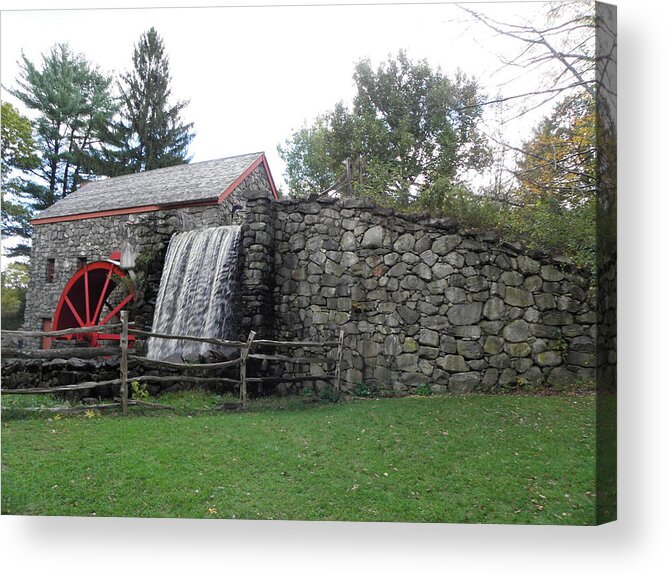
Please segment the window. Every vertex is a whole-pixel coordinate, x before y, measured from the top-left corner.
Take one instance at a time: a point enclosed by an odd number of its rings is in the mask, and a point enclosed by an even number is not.
[[[77,270],[79,270],[83,268],[87,263],[87,258],[85,257],[78,257],[77,260]]]
[[[54,281],[55,269],[55,259],[51,258],[49,258],[48,260],[47,258],[46,275],[46,279],[47,283],[51,283]]]

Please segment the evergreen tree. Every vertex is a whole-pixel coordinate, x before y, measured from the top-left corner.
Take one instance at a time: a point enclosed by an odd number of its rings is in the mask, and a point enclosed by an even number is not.
[[[77,189],[84,177],[91,175],[90,168],[91,154],[100,141],[115,111],[115,104],[110,92],[111,78],[102,73],[81,55],[73,54],[67,44],[58,44],[42,57],[42,66],[40,70],[23,54],[17,88],[11,91],[26,107],[36,112],[35,134],[41,157],[41,163],[35,174],[46,184],[40,199],[42,209]]]
[[[168,57],[165,51],[164,42],[155,29],[151,28],[141,36],[133,51],[133,69],[122,75],[119,83],[121,106],[120,121],[110,128],[108,138],[114,145],[105,148],[99,158],[99,171],[109,175],[140,172],[189,162],[188,147],[194,136],[192,129],[193,124],[184,124],[181,118],[181,112],[187,105],[188,101],[181,101],[171,104],[171,77]]]

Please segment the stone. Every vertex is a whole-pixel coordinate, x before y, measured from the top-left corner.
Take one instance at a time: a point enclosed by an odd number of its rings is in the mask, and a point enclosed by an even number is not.
[[[397,306],[397,312],[402,319],[408,324],[414,324],[418,321],[421,316],[421,314],[417,311],[405,306]]]
[[[475,303],[459,304],[452,305],[447,314],[449,321],[454,325],[470,325],[475,324],[480,320],[483,307],[483,304],[479,302],[473,302]]]
[[[399,253],[411,252],[414,250],[415,242],[416,241],[413,235],[408,233],[402,235],[394,242],[393,246],[393,250]]]
[[[459,268],[460,269],[464,267],[465,263],[464,258],[462,255],[455,252],[452,252],[443,257],[445,262],[451,265],[455,268]]]
[[[559,366],[562,362],[562,358],[559,352],[552,351],[544,351],[537,354],[536,357],[536,363],[540,366]]]
[[[354,252],[348,251],[342,252],[342,257],[340,261],[340,265],[346,268],[350,267],[357,263],[359,260],[358,256]]]
[[[453,372],[465,372],[470,370],[464,358],[460,355],[446,355],[442,358],[441,356],[436,362],[437,366],[446,371]]]
[[[558,311],[551,310],[543,312],[543,323],[548,326],[558,326],[569,325],[574,323],[572,314],[568,312],[562,311]]]
[[[443,263],[435,263],[432,268],[432,272],[435,277],[439,279],[443,279],[450,275],[454,272],[454,268],[451,265]]]
[[[450,376],[448,380],[448,388],[451,393],[469,393],[474,391],[479,386],[481,379],[481,374],[477,372],[472,372],[468,373],[457,373]]]
[[[449,287],[444,290],[444,293],[448,301],[453,304],[459,303],[463,303],[467,301],[467,295],[464,289],[456,287]]]
[[[501,274],[501,280],[508,286],[520,286],[523,282],[524,278],[522,274],[516,271],[506,271]]]
[[[416,264],[416,263],[421,261],[419,257],[419,256],[412,253],[408,252],[402,255],[401,260],[410,266]]]
[[[517,343],[527,341],[531,335],[531,332],[528,323],[521,319],[520,320],[516,320],[508,324],[503,331],[503,336],[508,342]]]
[[[424,358],[429,360],[433,360],[440,356],[440,349],[435,347],[420,346],[419,351],[419,355]]]
[[[481,382],[481,387],[485,389],[489,389],[497,384],[499,376],[499,371],[495,368],[488,368],[485,372],[483,378]]]
[[[549,373],[546,379],[549,386],[569,386],[574,384],[577,379],[577,374],[562,366],[558,366],[553,368]]]
[[[551,293],[542,293],[534,296],[535,302],[537,307],[541,310],[545,310],[552,309],[556,307],[555,298]]]
[[[543,281],[540,276],[536,275],[526,277],[523,283],[524,288],[532,292],[536,292],[540,290],[543,285]]]
[[[424,253],[431,248],[432,244],[432,239],[428,235],[424,235],[424,236],[415,242],[414,248],[414,252],[418,254],[422,254],[422,258]]]
[[[422,279],[428,281],[432,278],[432,273],[430,268],[424,263],[419,263],[413,268],[413,272],[417,275]]]
[[[399,262],[391,267],[386,274],[390,277],[403,277],[407,273],[408,269],[407,264],[403,262]]]
[[[420,345],[439,347],[439,335],[436,331],[428,329],[422,329],[419,334],[419,341]]]
[[[493,297],[486,301],[483,307],[483,316],[490,320],[496,320],[501,319],[505,308],[505,305],[501,298]]]
[[[540,315],[539,311],[534,308],[528,308],[525,312],[522,318],[531,323],[535,323],[539,321],[540,319]]]
[[[508,343],[508,341],[505,345],[505,349],[506,353],[512,357],[526,357],[530,355],[532,351],[531,347],[528,343],[524,342],[518,343]]]
[[[541,266],[540,263],[524,255],[519,255],[516,259],[518,268],[524,275],[538,274]]]
[[[547,326],[540,324],[533,324],[529,327],[531,331],[534,336],[539,338],[556,339],[560,337],[560,331],[558,327],[552,326]]]
[[[439,259],[437,255],[433,251],[428,249],[420,254],[420,257],[427,266],[433,266]]]
[[[535,303],[532,295],[529,291],[513,287],[507,287],[506,290],[505,300],[507,304],[518,307],[527,307]]]
[[[385,230],[382,226],[373,226],[366,231],[363,236],[361,243],[361,247],[367,248],[371,248],[382,247],[384,242]]]
[[[596,364],[596,355],[593,353],[587,353],[575,351],[570,349],[567,355],[567,364],[572,365],[583,367],[594,367]]]
[[[503,351],[504,347],[504,342],[503,338],[496,336],[487,336],[484,345],[484,352],[490,355],[494,355],[499,353]]]
[[[540,274],[543,279],[547,281],[554,282],[561,281],[564,277],[563,273],[552,265],[546,265],[541,267]]]
[[[418,342],[411,337],[406,337],[404,342],[402,346],[402,350],[407,353],[413,353],[418,351],[419,347]]]
[[[411,353],[404,353],[397,356],[395,362],[396,367],[400,370],[409,371],[416,371],[418,366],[418,355]]]
[[[465,281],[467,291],[472,293],[476,293],[481,292],[488,289],[489,284],[487,278],[479,275],[477,275],[470,277],[466,278],[466,283]]]
[[[422,289],[423,285],[423,281],[415,275],[406,275],[400,283],[400,288],[411,291],[416,290]]]
[[[461,243],[462,239],[460,236],[454,235],[450,235],[441,237],[433,242],[431,248],[433,252],[441,256],[447,255],[450,252]]]
[[[480,359],[483,355],[484,351],[481,345],[476,341],[457,341],[457,348],[458,354],[462,356],[466,359]]]

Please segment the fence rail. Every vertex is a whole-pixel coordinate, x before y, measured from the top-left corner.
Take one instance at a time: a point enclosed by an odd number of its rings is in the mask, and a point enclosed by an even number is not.
[[[150,367],[173,370],[192,371],[216,370],[239,366],[239,379],[224,377],[198,377],[186,375],[143,375],[131,378],[132,381],[162,383],[225,383],[238,384],[240,405],[243,409],[247,407],[247,383],[275,383],[305,381],[332,381],[335,394],[339,397],[341,386],[341,368],[344,344],[344,332],[340,330],[338,340],[310,341],[284,341],[255,339],[256,333],[251,331],[246,341],[236,341],[179,334],[166,334],[130,328],[126,310],[120,312],[120,324],[67,329],[55,331],[2,331],[6,335],[24,337],[58,337],[93,332],[120,332],[120,347],[80,348],[67,348],[47,350],[18,350],[2,347],[2,357],[34,359],[71,358],[89,358],[120,354],[119,378],[110,380],[85,382],[65,386],[12,389],[0,389],[1,394],[37,394],[69,392],[108,386],[120,386],[119,406],[125,416],[130,405],[149,406],[153,404],[128,399],[129,363]],[[129,335],[140,337],[201,342],[219,346],[239,348],[240,357],[227,361],[205,364],[180,363],[151,359],[137,355],[129,347]],[[247,377],[247,359],[285,362],[298,364],[309,363],[336,363],[335,375],[279,376]],[[302,357],[292,357],[282,354],[250,353],[252,346],[257,347],[290,348],[337,347],[336,358],[319,358],[315,360]]]

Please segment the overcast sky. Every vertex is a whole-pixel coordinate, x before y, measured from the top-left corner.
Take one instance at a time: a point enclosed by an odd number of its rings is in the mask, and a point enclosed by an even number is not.
[[[375,66],[404,48],[412,59],[424,58],[450,75],[458,68],[477,77],[491,94],[517,72],[493,74],[499,67],[496,52],[513,53],[519,46],[463,22],[465,14],[453,4],[436,5],[302,6],[132,9],[32,10],[2,12],[1,26],[1,77],[4,99],[17,103],[5,90],[15,85],[21,51],[35,64],[56,43],[65,42],[107,72],[122,73],[130,68],[133,47],[140,35],[153,25],[163,38],[170,59],[174,97],[191,101],[183,113],[184,119],[194,123],[196,136],[191,147],[194,162],[257,151],[265,151],[278,185],[283,184],[283,167],[275,148],[295,130],[341,100],[350,101],[355,91],[352,77],[355,61],[368,56]],[[513,21],[539,16],[545,3],[476,4],[476,8]],[[525,77],[520,82],[531,86],[538,79]]]

